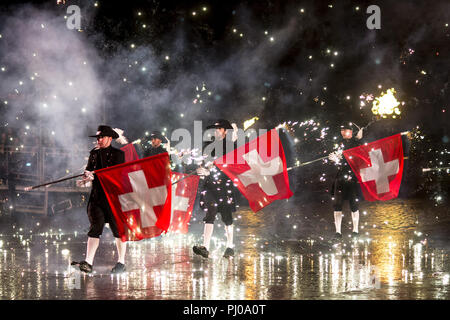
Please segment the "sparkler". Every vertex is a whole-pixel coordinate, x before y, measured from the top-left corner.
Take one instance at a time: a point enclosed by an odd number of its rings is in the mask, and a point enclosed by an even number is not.
[[[248,129],[250,127],[258,120],[260,119],[256,116],[248,120],[244,121],[243,127],[244,129],[244,131]]]

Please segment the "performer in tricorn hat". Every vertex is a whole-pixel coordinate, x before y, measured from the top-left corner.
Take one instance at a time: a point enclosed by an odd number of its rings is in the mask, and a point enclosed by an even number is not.
[[[203,177],[204,182],[200,198],[200,207],[206,214],[204,221],[203,245],[197,245],[193,247],[194,253],[207,258],[209,254],[210,242],[217,213],[221,213],[221,218],[225,226],[227,241],[224,257],[228,258],[234,256],[233,231],[233,220],[232,213],[236,211],[235,201],[233,193],[233,182],[211,162],[202,166],[197,169],[197,174]],[[229,141],[232,147],[227,150],[227,130],[230,129],[237,131],[237,127],[231,125],[229,121],[223,119],[219,119],[213,124],[208,126],[207,129],[215,128],[214,140],[205,144],[203,150],[208,146],[212,144],[216,144],[215,149],[221,154],[216,154],[214,150],[211,155],[212,160],[232,151],[236,146],[236,140]]]
[[[340,151],[337,151],[330,154],[329,159],[337,164],[338,170],[331,189],[331,194],[333,202],[334,212],[334,218],[336,231],[335,238],[339,239],[342,238],[341,226],[342,218],[342,211],[343,201],[347,200],[349,201],[352,217],[353,229],[352,236],[356,238],[359,234],[358,232],[359,214],[358,197],[357,197],[359,185],[357,179],[349,165],[345,159],[342,159],[342,150],[344,150],[359,146],[358,140],[362,139],[363,129],[359,129],[356,137],[353,137],[353,128],[354,124],[350,122],[345,122],[340,126],[342,139],[340,143]]]
[[[116,222],[112,213],[104,191],[97,176],[92,173],[94,171],[126,162],[124,152],[111,146],[112,139],[115,139],[123,144],[126,143],[126,139],[121,135],[123,131],[119,129],[113,129],[109,126],[104,125],[100,125],[95,135],[89,136],[97,138],[97,146],[89,152],[90,154],[83,178],[84,182],[92,181],[92,189],[88,203],[87,210],[90,226],[88,237],[86,256],[84,261],[78,262],[72,262],[72,265],[79,265],[80,270],[87,273],[91,273],[93,269],[93,263],[95,255],[105,223],[108,223],[115,239],[118,255],[118,261],[111,271],[113,273],[119,273],[126,270],[125,265],[126,242],[121,241],[117,228]]]

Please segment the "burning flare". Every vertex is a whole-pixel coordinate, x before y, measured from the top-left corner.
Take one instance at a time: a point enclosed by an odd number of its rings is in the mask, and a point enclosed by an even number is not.
[[[401,113],[399,107],[400,103],[394,95],[396,92],[394,88],[390,88],[392,89],[388,89],[386,93],[382,93],[380,97],[376,97],[373,103],[372,111],[374,115],[378,115],[385,118],[389,115],[393,115],[392,117],[394,118]]]
[[[248,120],[244,121],[243,128],[244,126],[244,131],[248,129],[250,127],[258,120],[260,119],[258,117],[254,117]]]

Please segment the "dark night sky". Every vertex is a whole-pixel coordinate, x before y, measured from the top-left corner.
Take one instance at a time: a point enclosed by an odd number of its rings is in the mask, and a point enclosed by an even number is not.
[[[170,54],[170,63],[161,63],[152,77],[152,87],[173,89],[170,84],[181,74],[190,74],[201,82],[204,72],[220,68],[218,75],[227,77],[225,85],[216,82],[213,74],[206,85],[219,93],[222,99],[210,102],[206,109],[207,118],[227,117],[233,111],[232,121],[240,122],[257,114],[261,119],[259,125],[271,126],[287,120],[301,120],[313,117],[329,120],[331,125],[342,120],[352,120],[363,124],[370,121],[370,108],[360,110],[358,97],[362,92],[377,94],[393,86],[397,91],[398,99],[406,102],[401,120],[387,124],[396,126],[401,130],[417,124],[423,124],[439,134],[447,133],[448,113],[441,110],[448,108],[448,52],[449,28],[445,26],[449,19],[449,6],[446,1],[427,2],[423,1],[378,1],[382,15],[382,30],[367,30],[365,9],[372,2],[356,1],[111,1],[98,1],[99,6],[94,8],[95,1],[67,1],[65,5],[56,6],[56,1],[38,1],[37,7],[63,12],[69,4],[79,4],[82,9],[85,36],[97,49],[99,54],[107,63],[120,49],[132,43],[142,47],[150,47],[156,56]],[[112,112],[106,120],[110,122],[122,121],[113,116],[129,104],[129,100],[120,100],[121,90],[108,91],[108,107]],[[263,30],[275,31],[284,30],[274,43],[262,47],[261,43],[268,40]],[[187,111],[194,106],[160,106],[156,109],[169,113],[171,108]],[[251,98],[252,92],[266,97],[264,104]],[[17,1],[9,7],[4,3],[4,12],[17,10]],[[329,48],[339,51],[339,57],[334,57],[325,51]],[[314,101],[315,96],[326,102],[324,108]],[[107,73],[104,82],[115,81]],[[135,107],[143,112],[147,108],[143,105]],[[414,55],[407,54],[409,48],[414,49]],[[146,93],[135,89],[136,96]],[[247,60],[253,54],[258,61]],[[203,6],[207,7],[207,13],[200,12]],[[243,39],[238,36],[239,32],[245,33]],[[377,87],[378,83],[384,85],[380,91]],[[306,10],[302,15],[299,11],[300,7]],[[335,62],[335,67],[330,69],[329,64]],[[420,70],[426,70],[426,75],[421,75]],[[175,127],[183,123],[171,123]],[[237,27],[237,34],[231,31]],[[347,101],[347,94],[353,98]],[[142,23],[148,25],[144,30]],[[199,12],[195,17],[193,11]]]
[[[383,119],[373,124],[364,134],[367,142],[419,127],[404,147],[408,157],[402,190],[406,195],[427,189],[433,198],[450,184],[440,185],[449,175],[435,171],[426,176],[421,172],[424,167],[449,166],[449,73],[450,5],[448,1],[264,1],[132,1],[80,0],[57,5],[55,1],[2,1],[0,8],[0,105],[2,133],[12,129],[27,139],[39,136],[38,128],[43,127],[59,146],[75,145],[84,152],[93,146],[87,138],[101,122],[124,130],[130,141],[140,138],[147,144],[145,132],[167,128],[168,134],[179,127],[192,131],[194,120],[203,120],[203,128],[213,120],[226,118],[242,127],[245,120],[259,116],[253,128],[272,128],[287,121],[298,122],[283,145],[290,165],[295,161],[305,162],[322,156],[332,149],[341,121],[352,121],[363,127],[372,120],[371,100],[361,107],[361,96],[377,97],[390,88],[395,88],[397,98],[401,103],[401,117]],[[300,184],[323,190],[329,187],[329,180],[322,181],[325,174],[333,175],[333,166],[316,165],[304,170],[291,171],[290,179]],[[67,7],[73,3],[81,8],[82,32],[67,29],[65,17]],[[368,30],[366,8],[373,3],[381,8],[381,30]],[[53,168],[56,173],[66,171],[66,166]]]
[[[204,120],[204,126],[213,119],[226,118],[242,127],[244,120],[259,116],[254,128],[272,128],[286,121],[305,121],[313,118],[322,127],[330,127],[328,139],[335,133],[340,121],[352,121],[364,126],[372,120],[371,102],[361,109],[360,95],[372,94],[376,97],[390,88],[395,88],[397,100],[404,102],[400,119],[384,119],[372,125],[365,136],[373,140],[420,126],[428,141],[439,149],[448,146],[449,108],[448,104],[450,9],[448,1],[281,1],[69,1],[57,6],[56,0],[31,2],[2,1],[0,27],[0,64],[7,66],[0,88],[0,98],[9,102],[0,106],[9,127],[22,128],[25,122],[37,122],[35,102],[47,101],[53,90],[65,96],[65,109],[51,109],[58,121],[49,121],[47,127],[59,133],[58,123],[64,123],[64,134],[71,137],[69,128],[75,128],[73,136],[81,141],[86,135],[79,130],[80,125],[89,133],[101,121],[124,129],[131,140],[143,137],[145,131],[167,127],[169,132],[176,128],[192,128],[193,120]],[[39,45],[42,52],[47,51],[54,59],[45,60],[44,71],[56,70],[37,86],[26,82],[18,95],[13,92],[19,80],[28,76],[37,63],[28,56]],[[92,67],[93,76],[79,75],[75,82],[86,82],[88,86],[70,92],[51,79],[66,75],[57,71],[81,67],[76,60],[80,57],[87,60]],[[82,32],[66,29],[63,15],[70,4],[80,5],[82,15]],[[369,30],[366,26],[366,7],[375,3],[381,8],[381,30]],[[49,26],[31,36],[29,28],[35,22],[38,29],[43,20]],[[86,112],[80,113],[78,104],[87,104]],[[43,37],[40,43],[33,42],[33,37]],[[76,95],[78,99],[75,105],[72,98]],[[94,92],[85,91],[94,86]],[[310,161],[312,153],[305,156]],[[317,153],[324,146],[317,146]]]
[[[289,25],[290,29],[282,49],[274,45],[273,56],[267,48],[267,59],[262,76],[270,76],[252,81],[259,81],[261,87],[267,82],[264,93],[268,98],[259,115],[270,126],[289,119],[299,119],[317,116],[337,121],[350,119],[362,123],[370,117],[370,109],[360,111],[357,99],[346,100],[345,96],[357,97],[363,92],[375,92],[379,83],[385,88],[396,87],[399,99],[406,102],[403,118],[392,124],[407,130],[413,124],[421,124],[437,130],[438,135],[448,127],[448,113],[441,112],[448,107],[448,50],[449,30],[443,26],[448,22],[448,6],[444,2],[433,2],[433,7],[427,2],[385,1],[379,3],[382,14],[382,30],[369,30],[364,26],[368,15],[363,11],[371,2],[339,1],[328,7],[331,2],[261,1],[216,1],[206,2],[190,1],[178,3],[151,1],[136,1],[131,4],[127,2],[102,3],[95,19],[93,30],[102,30],[109,45],[103,52],[109,54],[115,43],[133,43],[150,45],[158,52],[163,52],[172,42],[175,33],[182,32],[187,41],[180,58],[175,65],[166,66],[161,75],[160,82],[163,87],[168,78],[165,73],[184,72],[194,72],[214,67],[234,55],[236,51],[257,52],[264,30],[280,30]],[[211,106],[209,112],[227,117],[229,110],[239,109],[234,122],[254,116],[251,110],[247,114],[245,105],[249,100],[239,83],[230,83],[230,89],[223,93],[229,96],[216,106]],[[334,47],[341,53],[334,69],[330,72],[323,70],[331,61],[325,50]],[[232,67],[238,78],[248,76],[245,64],[237,59]],[[151,33],[140,29],[136,11],[144,11],[144,19],[151,27]],[[206,15],[193,17],[191,13],[205,4],[209,9]],[[231,31],[235,26],[247,36],[244,40],[235,37]],[[317,96],[326,101],[326,109],[319,107],[313,99]],[[409,48],[414,48],[414,54],[402,60]],[[304,83],[304,77],[312,77],[311,83]],[[300,7],[305,9],[304,16],[297,13]],[[427,76],[420,75],[420,70],[426,70]],[[306,59],[311,53],[314,57],[313,61]],[[328,88],[326,93],[321,90],[324,85]],[[361,8],[355,12],[356,4]]]

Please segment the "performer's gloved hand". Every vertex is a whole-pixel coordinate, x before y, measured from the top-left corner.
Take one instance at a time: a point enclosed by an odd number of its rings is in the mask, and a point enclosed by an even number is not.
[[[232,136],[232,140],[233,142],[237,141],[238,137],[238,128],[236,124],[237,123],[232,123],[231,125],[233,128]]]
[[[198,167],[196,171],[198,175],[203,176],[208,176],[210,175],[210,171],[209,170],[202,167]]]
[[[82,179],[84,180],[76,180],[76,186],[82,188],[86,187],[90,187],[92,186],[92,182],[90,180],[86,180]]]
[[[356,139],[360,140],[361,138],[362,140],[363,134],[363,129],[365,128],[363,128],[359,129],[359,130],[356,136],[355,135]]]
[[[93,181],[94,179],[94,172],[92,171],[85,170],[84,172],[83,181],[87,182],[89,181]]]

